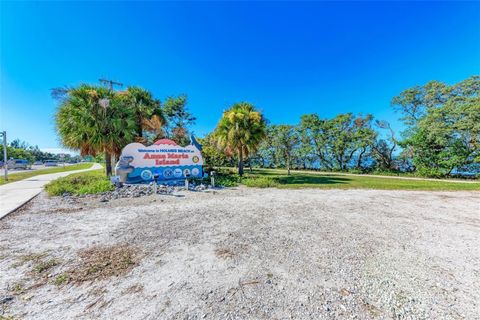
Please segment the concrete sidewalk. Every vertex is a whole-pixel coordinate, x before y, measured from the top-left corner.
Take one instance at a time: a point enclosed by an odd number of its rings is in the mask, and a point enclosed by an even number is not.
[[[17,209],[37,195],[42,191],[44,186],[51,181],[61,177],[67,176],[71,174],[103,168],[100,164],[94,163],[91,168],[87,169],[71,171],[40,175],[15,182],[5,184],[0,186],[0,219]]]

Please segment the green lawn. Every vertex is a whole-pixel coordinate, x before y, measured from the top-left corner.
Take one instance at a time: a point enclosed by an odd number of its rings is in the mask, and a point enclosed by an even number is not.
[[[86,194],[96,194],[116,189],[115,187],[106,176],[104,170],[100,169],[101,170],[93,170],[69,175],[55,180],[47,184],[45,188],[49,195],[54,196],[59,196],[66,193],[77,195]]]
[[[398,179],[397,178],[361,176],[363,175],[354,176],[331,173],[304,172],[300,173],[296,172],[288,176],[285,170],[260,169],[256,169],[251,173],[247,173],[241,183],[251,187],[302,188],[341,189],[349,189],[353,188],[364,189],[405,190],[475,190],[480,191],[480,182],[468,183],[462,183],[442,181]]]
[[[19,172],[11,171],[12,173],[8,175],[8,181],[5,181],[4,176],[0,176],[0,185],[21,180],[39,175],[44,174],[54,173],[86,169],[90,168],[92,165],[92,163],[82,163],[80,164],[70,165],[65,167],[61,166],[46,169],[21,171]]]

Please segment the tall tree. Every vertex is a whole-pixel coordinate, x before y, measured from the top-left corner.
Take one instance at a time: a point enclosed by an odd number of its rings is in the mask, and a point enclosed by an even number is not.
[[[256,157],[259,159],[261,168],[267,166],[272,167],[278,164],[276,151],[273,140],[274,134],[274,130],[271,125],[267,125],[265,131],[265,138],[261,142],[256,153]]]
[[[301,133],[302,140],[302,144],[309,144],[313,152],[317,157],[322,167],[329,169],[345,170],[349,167],[354,156],[358,156],[357,165],[362,163],[363,156],[370,146],[375,136],[375,131],[371,128],[372,116],[368,115],[364,117],[360,115],[355,117],[351,112],[346,114],[340,114],[331,119],[321,119],[318,115],[314,114],[306,115],[302,116],[299,129]]]
[[[265,135],[266,122],[262,114],[251,104],[244,102],[234,104],[231,108],[224,112],[216,128],[214,133],[218,143],[218,146],[228,154],[237,154],[238,158],[238,174],[243,177],[244,169],[244,161],[248,156],[256,151]]]
[[[417,86],[417,91],[422,92],[416,98],[415,106],[403,98],[410,89],[406,90],[393,99],[392,103],[401,109],[409,129],[404,135],[406,139],[401,143],[402,147],[411,151],[414,166],[422,175],[439,176],[448,175],[455,169],[480,161],[480,76],[473,76],[457,84],[450,86],[436,82],[430,82],[423,86]]]
[[[317,114],[309,114],[305,115],[302,115],[299,127],[301,138],[302,148],[311,149],[312,153],[316,156],[321,167],[330,170],[334,168],[332,157],[327,129],[326,120],[321,119]]]
[[[107,175],[111,175],[112,171],[111,162],[111,155],[120,153],[123,147],[134,140],[138,128],[135,116],[135,110],[123,99],[119,98],[115,92],[103,87],[82,84],[78,87],[69,89],[61,100],[55,117],[56,127],[62,144],[66,147],[75,150],[79,150],[81,155],[90,155],[94,156],[100,153],[105,153]]]

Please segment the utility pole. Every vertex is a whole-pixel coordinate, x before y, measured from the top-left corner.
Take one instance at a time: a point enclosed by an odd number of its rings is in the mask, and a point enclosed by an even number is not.
[[[102,78],[98,81],[103,85],[107,86],[111,89],[109,90],[113,90],[113,86],[115,85],[121,87],[123,86],[123,83],[118,82],[111,80]]]
[[[4,177],[5,181],[8,181],[8,168],[7,149],[7,138],[6,131],[2,131],[4,132],[0,132],[0,134],[3,138],[3,146],[4,164]]]

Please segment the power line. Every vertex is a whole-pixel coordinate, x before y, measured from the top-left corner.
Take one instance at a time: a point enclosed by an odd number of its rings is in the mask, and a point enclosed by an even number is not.
[[[104,78],[100,79],[99,78],[99,82],[103,85],[107,86],[111,89],[109,90],[113,90],[113,86],[115,85],[121,87],[123,87],[123,83],[122,83],[107,79],[102,79]]]

